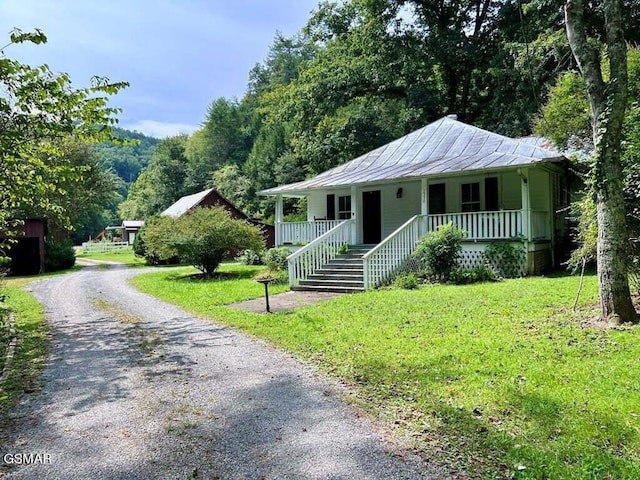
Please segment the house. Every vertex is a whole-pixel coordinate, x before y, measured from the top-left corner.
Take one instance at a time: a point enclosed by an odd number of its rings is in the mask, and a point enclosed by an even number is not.
[[[140,230],[144,225],[144,221],[140,220],[124,220],[120,226],[112,226],[106,227],[105,231],[101,232],[96,236],[95,240],[100,241],[106,239],[106,232],[111,231],[115,231],[120,232],[120,238],[116,237],[116,241],[125,243],[129,245],[133,245],[135,241],[135,238]]]
[[[447,116],[355,159],[307,180],[261,191],[261,195],[276,196],[276,245],[290,245],[295,252],[288,258],[291,288],[360,290],[374,287],[389,279],[393,272],[407,261],[421,236],[450,221],[467,232],[460,263],[464,267],[471,267],[482,262],[482,253],[491,242],[523,242],[527,252],[526,264],[521,265],[524,272],[535,274],[556,263],[558,240],[566,235],[567,224],[559,210],[568,205],[566,158],[560,153],[545,149],[531,142],[508,138],[458,121],[455,116]],[[307,222],[283,223],[283,197],[302,197],[308,200]],[[351,258],[342,260],[336,251],[345,243],[350,245]]]
[[[263,223],[249,217],[232,203],[215,190],[211,188],[198,193],[182,197],[160,214],[162,215],[177,218],[192,210],[197,207],[211,207],[218,206],[223,208],[229,212],[232,218],[245,220],[252,224],[261,228],[266,245],[269,249],[275,245],[275,233],[274,226]]]
[[[13,230],[11,237],[15,242],[11,246],[7,253],[10,258],[9,270],[11,275],[32,275],[43,273],[45,269],[45,237],[48,233],[48,227],[46,219],[32,219],[23,220],[21,225],[16,226]],[[8,237],[0,233],[0,244]]]

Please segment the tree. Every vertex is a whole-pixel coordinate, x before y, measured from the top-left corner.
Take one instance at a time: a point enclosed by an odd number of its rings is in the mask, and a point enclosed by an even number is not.
[[[191,264],[203,272],[206,278],[211,278],[221,262],[226,258],[234,258],[240,251],[248,249],[256,251],[264,250],[264,242],[260,229],[243,220],[233,219],[227,211],[220,207],[213,208],[197,208],[187,214],[175,219],[168,217],[161,217],[144,226],[144,245],[147,252],[156,256],[161,259],[167,259],[174,255]]]
[[[565,4],[565,14],[567,38],[584,79],[591,110],[594,144],[593,164],[591,173],[597,205],[598,235],[597,255],[599,287],[601,308],[601,318],[615,324],[626,322],[637,322],[638,318],[630,298],[627,264],[627,230],[623,190],[623,173],[620,158],[622,131],[627,101],[627,46],[624,39],[623,22],[623,6],[621,0],[603,0],[599,2],[604,13],[605,29],[603,40],[606,45],[609,74],[609,81],[604,80],[599,50],[593,39],[588,38],[588,26],[585,15],[585,0],[567,0]]]
[[[185,150],[188,138],[187,134],[166,138],[159,143],[151,159],[150,163],[142,172],[136,181],[131,186],[126,201],[120,204],[118,210],[122,219],[145,219],[164,210],[181,197],[188,193],[185,188],[186,164]]]
[[[112,83],[104,78],[95,77],[90,88],[74,88],[67,73],[56,74],[46,66],[32,67],[3,56],[8,47],[26,42],[41,44],[46,42],[46,36],[39,30],[29,33],[13,30],[9,44],[0,50],[0,170],[2,174],[0,178],[0,231],[11,233],[12,229],[11,219],[15,218],[17,212],[35,208],[48,218],[55,218],[58,223],[70,227],[70,215],[62,199],[68,196],[67,186],[71,180],[80,180],[85,167],[74,164],[70,158],[64,155],[62,140],[71,137],[91,142],[111,139],[111,126],[117,122],[115,116],[120,110],[108,106],[108,97],[128,85],[124,82]]]

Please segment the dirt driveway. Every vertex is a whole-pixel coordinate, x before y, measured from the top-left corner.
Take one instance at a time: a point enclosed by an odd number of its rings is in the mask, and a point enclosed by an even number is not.
[[[34,453],[50,455],[50,463],[8,467],[0,461],[0,471],[10,478],[49,479],[190,479],[403,479],[444,478],[442,473],[384,440],[375,425],[342,401],[342,389],[290,356],[255,339],[192,316],[179,309],[133,290],[126,282],[136,271],[112,266],[108,268],[91,267],[66,275],[48,279],[32,286],[34,294],[44,303],[52,331],[50,358],[43,374],[43,390],[26,398],[3,424],[1,454]]]

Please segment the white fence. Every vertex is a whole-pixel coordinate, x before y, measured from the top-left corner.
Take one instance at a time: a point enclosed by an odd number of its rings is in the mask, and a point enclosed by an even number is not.
[[[282,245],[286,244],[297,245],[309,243],[327,232],[343,222],[343,220],[319,220],[311,222],[285,222],[276,224],[278,244]]]
[[[393,274],[395,270],[408,260],[415,249],[421,234],[421,220],[423,217],[416,215],[400,227],[369,252],[363,258],[363,268],[364,288],[368,289],[379,285],[386,280]]]
[[[341,245],[350,243],[352,238],[352,232],[355,224],[353,220],[343,220],[331,229],[288,257],[288,266],[290,287],[298,284],[300,280],[305,279],[313,272],[327,263],[333,258],[335,258]]]
[[[103,253],[115,250],[118,250],[126,248],[130,246],[128,242],[82,242],[82,249],[84,253]]]

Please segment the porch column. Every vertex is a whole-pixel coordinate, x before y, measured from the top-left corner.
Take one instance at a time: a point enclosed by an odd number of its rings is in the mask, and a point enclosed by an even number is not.
[[[358,242],[358,227],[359,217],[358,219],[359,200],[357,194],[357,190],[356,186],[351,186],[351,192],[350,190],[351,200],[351,217],[353,221],[351,232],[351,244],[355,246]]]
[[[281,240],[281,224],[283,220],[283,197],[280,193],[276,196],[275,209],[275,247],[282,245]]]
[[[531,241],[531,225],[530,204],[530,200],[528,178],[528,173],[527,169],[518,169],[518,173],[521,178],[522,213],[522,233],[527,241]]]
[[[421,181],[421,215],[424,216],[423,220],[419,224],[419,234],[420,236],[428,234],[428,179],[424,177]]]

